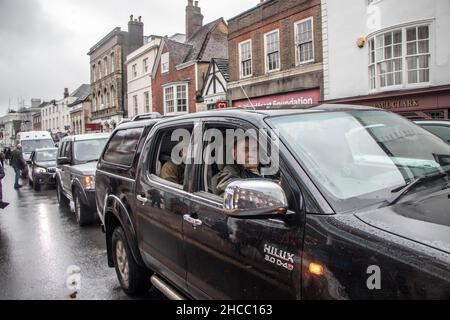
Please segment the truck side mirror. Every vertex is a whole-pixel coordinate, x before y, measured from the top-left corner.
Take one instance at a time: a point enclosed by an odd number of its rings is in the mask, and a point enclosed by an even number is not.
[[[57,164],[60,165],[70,165],[71,163],[70,159],[66,157],[61,157],[57,159]]]
[[[288,211],[288,202],[284,191],[279,185],[272,181],[257,179],[252,179],[250,180],[241,180],[233,182],[226,188],[224,199],[224,206],[225,212],[228,216],[236,218],[273,218],[286,215]]]

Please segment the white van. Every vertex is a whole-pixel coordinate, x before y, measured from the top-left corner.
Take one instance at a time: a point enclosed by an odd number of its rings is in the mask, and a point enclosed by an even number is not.
[[[37,149],[48,148],[54,148],[55,144],[50,133],[46,131],[33,131],[29,132],[24,132],[18,133],[17,138],[18,142],[22,145],[23,156],[26,161],[30,159],[31,154]]]

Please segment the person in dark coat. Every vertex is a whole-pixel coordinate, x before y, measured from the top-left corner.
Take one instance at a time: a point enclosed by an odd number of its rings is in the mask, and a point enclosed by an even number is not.
[[[23,157],[22,148],[23,147],[19,144],[18,144],[15,150],[12,152],[11,157],[11,161],[10,163],[13,168],[15,172],[15,183],[14,188],[17,189],[23,188],[21,187],[23,186],[19,184],[19,180],[22,172],[25,168],[26,167],[26,163]]]
[[[7,161],[8,164],[10,164],[11,156],[12,153],[10,148],[6,148],[5,151],[5,157]]]
[[[2,180],[4,179],[5,175],[5,173],[3,165],[1,165],[0,168],[0,209],[4,209],[10,204],[8,203],[3,202],[2,184]]]

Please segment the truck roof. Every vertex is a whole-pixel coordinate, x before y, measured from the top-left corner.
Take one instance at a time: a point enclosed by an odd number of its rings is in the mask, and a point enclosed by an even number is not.
[[[49,132],[45,131],[31,131],[29,132],[20,132],[18,135],[18,139],[23,141],[28,140],[47,139],[52,139],[51,135]]]

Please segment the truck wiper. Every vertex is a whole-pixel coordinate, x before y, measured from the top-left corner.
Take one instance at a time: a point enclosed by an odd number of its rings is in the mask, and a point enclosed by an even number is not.
[[[392,198],[388,200],[389,205],[392,205],[396,203],[405,195],[414,188],[423,183],[426,182],[442,178],[447,176],[447,173],[443,173],[442,172],[435,174],[431,175],[427,175],[421,176],[413,180],[403,187],[392,190],[393,193],[395,193]]]

